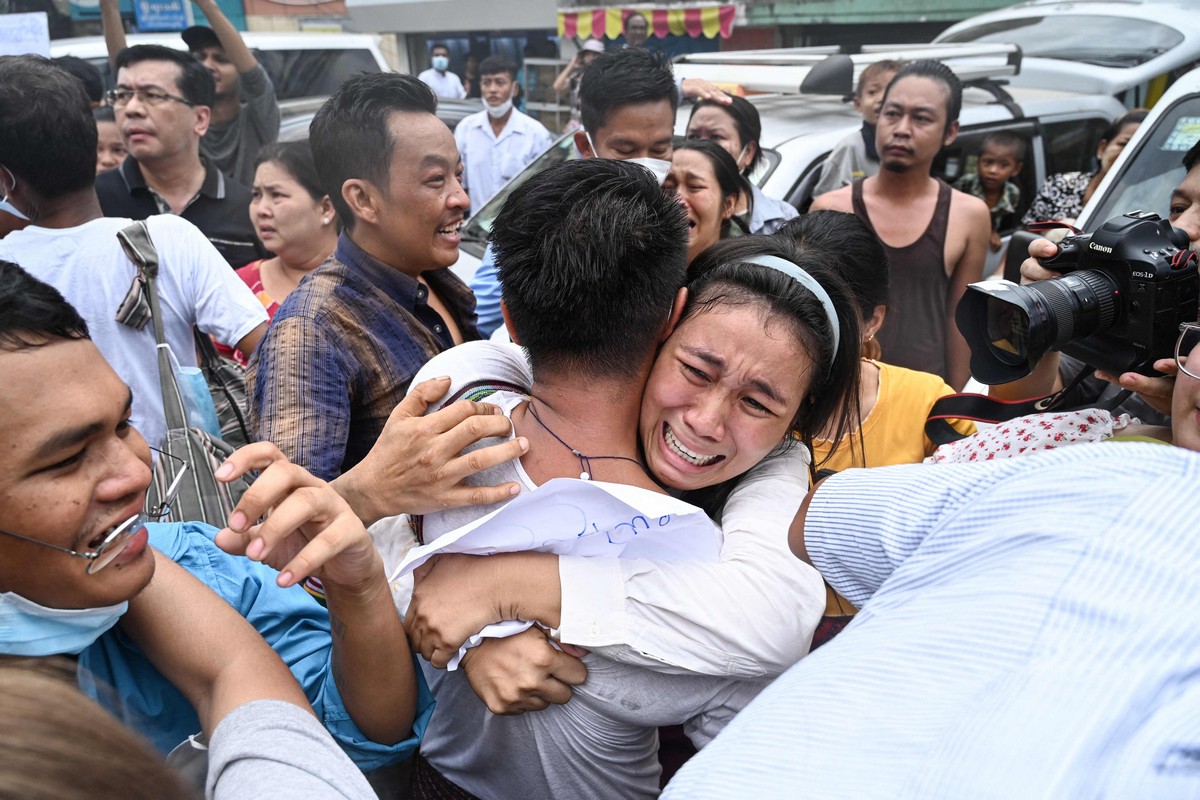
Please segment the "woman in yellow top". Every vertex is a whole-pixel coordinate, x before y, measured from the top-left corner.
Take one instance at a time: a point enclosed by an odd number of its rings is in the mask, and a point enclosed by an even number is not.
[[[859,304],[863,323],[859,429],[837,443],[819,439],[813,442],[814,462],[823,470],[840,471],[853,467],[870,467],[919,462],[931,454],[936,446],[925,436],[924,425],[933,403],[954,391],[940,376],[883,363],[875,335],[885,320],[889,295],[889,270],[885,252],[876,235],[854,214],[823,211],[803,215],[789,222],[776,234],[793,239],[802,250],[818,250],[834,257]],[[975,432],[974,422],[957,420],[951,425],[964,435]]]
[[[792,239],[801,250],[817,250],[832,256],[859,305],[862,322],[862,353],[858,417],[859,428],[835,442],[818,438],[813,441],[813,462],[822,470],[840,471],[853,467],[871,467],[920,462],[936,449],[923,430],[931,406],[941,397],[954,391],[940,376],[899,367],[879,361],[881,354],[875,335],[885,321],[889,292],[889,268],[885,252],[877,236],[854,214],[831,211],[804,214],[788,222],[775,235]],[[820,647],[844,628],[857,610],[826,583],[827,598],[825,615],[814,633],[812,649]],[[976,427],[972,421],[955,420],[950,424],[963,435],[974,433]]]

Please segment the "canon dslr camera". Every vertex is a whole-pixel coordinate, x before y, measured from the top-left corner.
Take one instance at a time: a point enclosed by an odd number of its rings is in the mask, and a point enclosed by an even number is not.
[[[970,285],[956,311],[956,323],[971,348],[971,375],[987,384],[1006,383],[1028,375],[1047,351],[1058,350],[1112,374],[1133,371],[1153,376],[1153,362],[1171,355],[1181,322],[1197,320],[1199,282],[1187,235],[1152,213],[1133,212],[1107,221],[1096,233],[1066,237],[1054,257],[1040,260],[1043,267],[1063,273],[1063,277],[1020,286],[1007,281],[986,281]]]

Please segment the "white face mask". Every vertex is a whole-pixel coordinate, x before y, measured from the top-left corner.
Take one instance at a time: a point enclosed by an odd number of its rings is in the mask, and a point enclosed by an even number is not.
[[[0,653],[12,655],[40,657],[44,656],[80,653],[115,625],[128,608],[128,602],[100,608],[82,609],[57,609],[45,607],[12,592],[0,593]]]
[[[503,118],[513,107],[513,101],[511,97],[497,105],[486,105],[486,111],[491,118]]]
[[[625,159],[626,163],[631,163],[640,165],[649,170],[654,176],[659,186],[663,185],[670,172],[672,165],[671,161],[653,158],[636,158],[634,159]]]
[[[437,55],[432,57],[431,62],[434,69],[440,73],[444,73],[448,70],[449,62],[448,56]]]
[[[649,170],[653,175],[660,186],[664,184],[672,166],[672,161],[647,157],[645,158],[622,159],[627,163],[637,164]],[[593,156],[599,157],[594,144],[590,137],[590,134],[585,131],[585,136],[591,149]]]

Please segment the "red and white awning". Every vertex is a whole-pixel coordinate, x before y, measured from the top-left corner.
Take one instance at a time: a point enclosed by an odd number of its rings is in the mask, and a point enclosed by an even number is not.
[[[712,38],[729,38],[732,33],[737,6],[730,4],[711,4],[713,5],[607,7],[564,10],[558,12],[558,36],[587,38],[591,37],[615,39],[622,35],[625,20],[630,14],[641,13],[649,22],[650,35],[664,38],[669,35]]]

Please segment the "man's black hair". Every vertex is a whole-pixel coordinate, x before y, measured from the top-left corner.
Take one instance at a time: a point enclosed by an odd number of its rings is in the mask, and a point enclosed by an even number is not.
[[[927,78],[940,82],[946,87],[948,95],[946,103],[946,128],[958,120],[961,112],[963,91],[960,79],[950,68],[940,61],[929,59],[924,59],[911,62],[898,71],[889,83],[882,101],[886,103],[891,90],[899,80],[910,77],[920,77]]]
[[[342,194],[342,186],[350,179],[366,180],[386,192],[394,143],[389,130],[389,118],[393,112],[411,112],[436,113],[437,101],[433,91],[423,82],[411,75],[379,72],[355,76],[346,81],[319,109],[310,126],[310,145],[324,192],[328,194],[344,226],[352,230],[355,219]]]
[[[755,155],[741,173],[746,176],[750,175],[763,159],[760,141],[761,135],[761,119],[758,111],[749,101],[742,97],[732,95],[730,104],[723,104],[713,100],[701,100],[696,103],[689,118],[689,125],[697,110],[704,107],[716,108],[728,115],[733,122],[743,147],[752,142],[755,146]]]
[[[480,63],[478,73],[481,78],[502,73],[507,73],[511,79],[515,81],[517,76],[517,68],[514,62],[506,56],[499,54],[489,56]]]
[[[95,183],[97,134],[90,103],[79,80],[49,60],[37,55],[0,57],[0,162],[12,172],[18,183],[22,182],[40,198],[49,199],[87,189]]]
[[[1196,140],[1198,141],[1188,150],[1183,159],[1183,165],[1187,171],[1191,171],[1200,161],[1200,140]]]
[[[1025,158],[1027,145],[1024,138],[1011,131],[993,131],[985,136],[981,148],[981,153],[990,145],[1011,150],[1017,162],[1022,164]]]
[[[431,57],[435,50],[441,49],[446,51],[447,57],[451,53],[447,44],[443,42],[436,42],[431,45],[430,50]]]
[[[41,346],[56,340],[77,340],[90,338],[86,323],[71,304],[53,287],[34,277],[13,262],[0,260],[0,351],[12,352]]]
[[[53,62],[80,80],[83,84],[85,92],[92,104],[102,103],[104,97],[104,84],[102,75],[98,68],[91,63],[81,58],[67,55],[53,58]]]
[[[592,134],[603,128],[612,112],[622,106],[668,100],[673,113],[678,107],[678,95],[670,63],[663,54],[640,48],[628,48],[602,54],[584,70],[580,86],[581,121],[585,130]]]
[[[173,63],[180,68],[176,78],[178,93],[192,104],[211,107],[215,101],[215,81],[207,69],[189,53],[158,45],[134,45],[123,50],[117,55],[116,62],[117,71],[141,62],[156,61]],[[171,87],[161,87],[167,91],[172,92]]]
[[[510,195],[493,225],[491,234],[504,303],[519,341],[527,350],[534,372],[568,370],[604,379],[629,374],[631,366],[651,357],[671,311],[673,299],[685,280],[687,257],[687,222],[681,203],[664,193],[652,175],[641,166],[608,159],[584,159],[557,165],[533,176]]]

